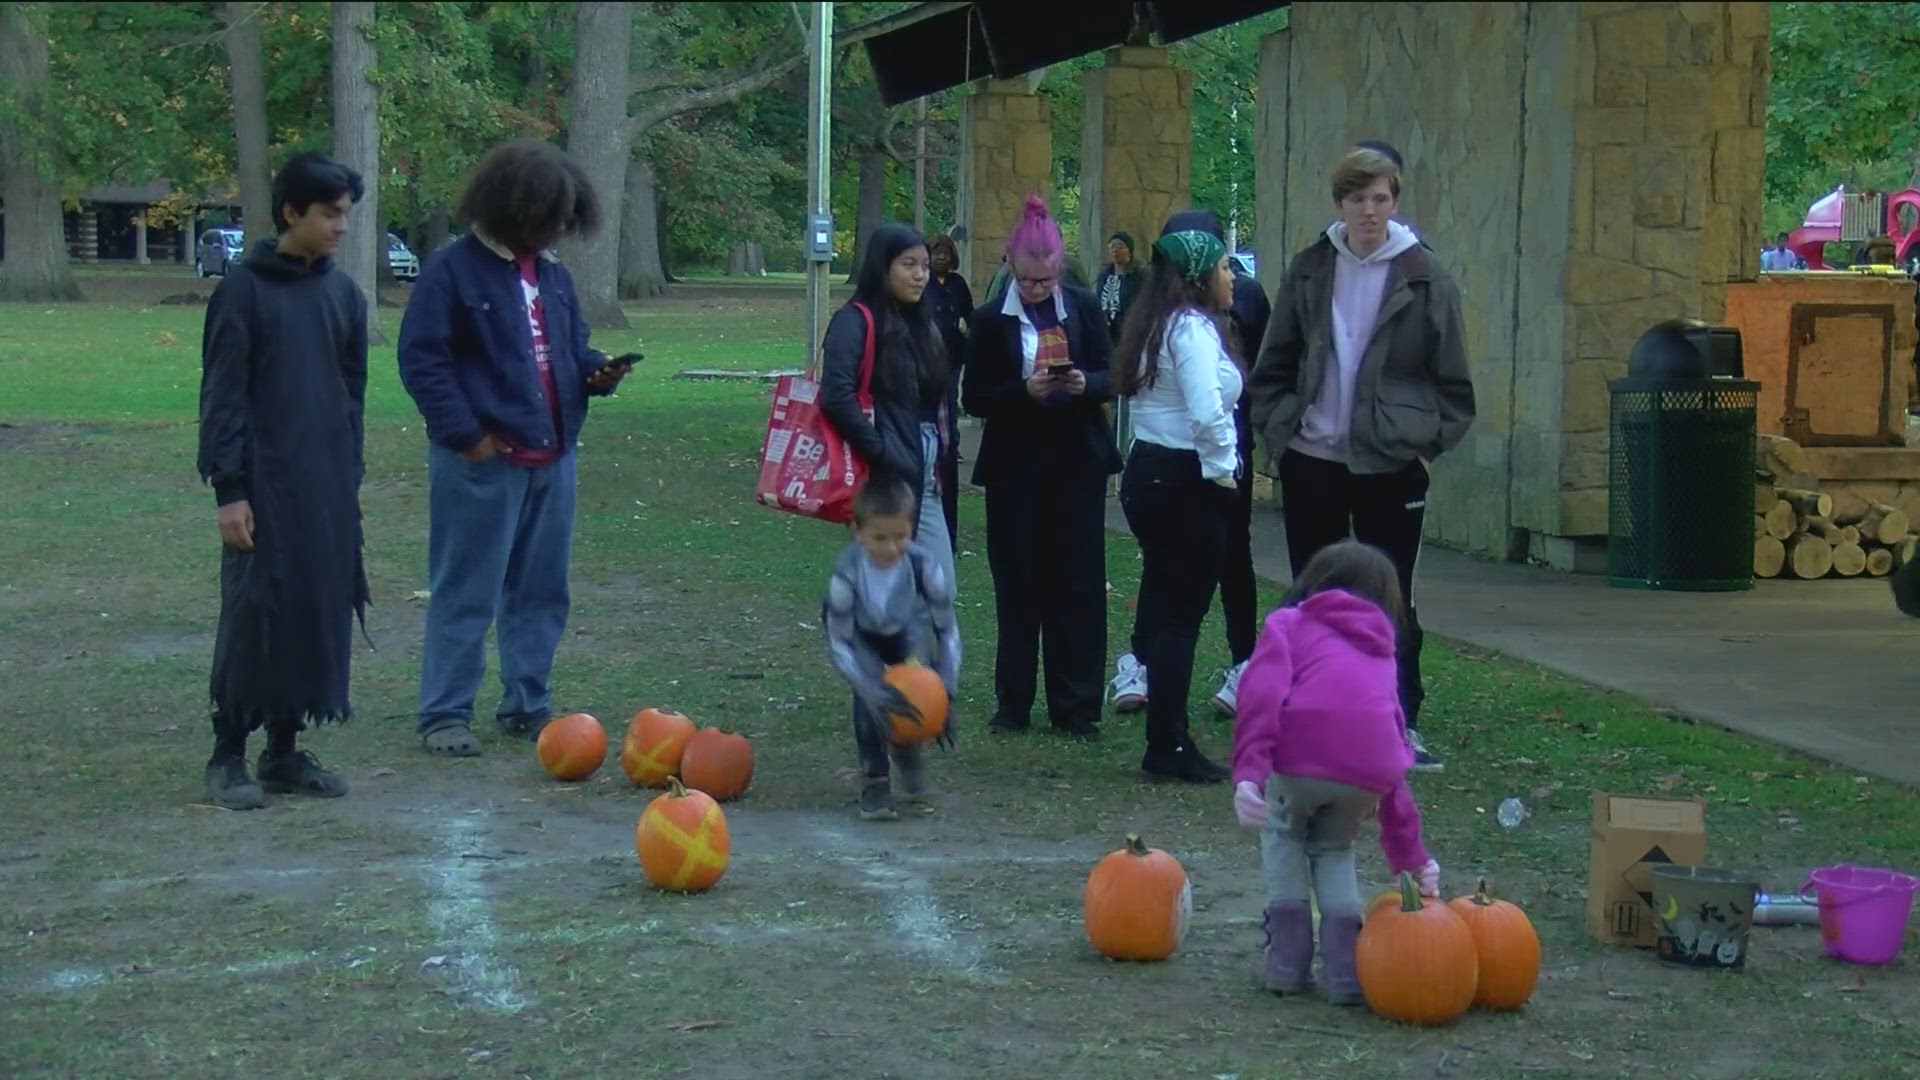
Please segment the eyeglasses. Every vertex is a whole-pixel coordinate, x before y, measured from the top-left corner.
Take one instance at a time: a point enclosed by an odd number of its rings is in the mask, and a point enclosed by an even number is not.
[[[1055,275],[1041,278],[1018,276],[1015,279],[1022,288],[1039,288],[1052,285],[1059,278]]]

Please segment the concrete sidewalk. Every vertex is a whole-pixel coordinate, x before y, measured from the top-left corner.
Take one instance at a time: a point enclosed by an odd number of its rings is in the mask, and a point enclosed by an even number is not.
[[[1423,624],[1431,632],[1498,651],[1681,712],[1687,716],[1766,739],[1872,774],[1920,787],[1920,623],[1895,610],[1887,580],[1759,581],[1751,593],[1652,592],[1611,588],[1605,578],[1492,562],[1429,546],[1422,554],[1415,587]],[[1255,564],[1261,574],[1278,581],[1290,580],[1279,512],[1261,507],[1254,522]],[[1108,523],[1124,530],[1116,499]],[[1434,732],[1436,749],[1444,753],[1445,731]]]
[[[1603,578],[1488,561],[1429,546],[1422,556],[1415,589],[1423,624],[1428,631],[1495,650],[1726,728],[1757,736],[1868,773],[1920,787],[1920,622],[1896,611],[1886,579],[1757,582],[1752,592],[1712,594],[1611,589]],[[1290,579],[1279,512],[1256,506],[1253,543],[1256,571],[1277,582]],[[1127,532],[1117,499],[1108,504],[1108,527]],[[970,458],[979,428],[963,428],[963,443]],[[1445,731],[1435,731],[1435,750],[1447,753]]]

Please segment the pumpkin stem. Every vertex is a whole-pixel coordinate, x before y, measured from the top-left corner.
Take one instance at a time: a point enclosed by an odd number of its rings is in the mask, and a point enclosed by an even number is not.
[[[1148,849],[1140,836],[1136,833],[1129,833],[1126,837],[1127,850],[1136,857],[1145,857],[1148,853]]]
[[[1409,872],[1402,871],[1399,877],[1399,883],[1402,906],[1401,910],[1407,912],[1417,912],[1422,910],[1422,902],[1413,875]]]
[[[671,795],[676,798],[683,798],[687,796],[688,792],[677,775],[669,777]]]
[[[1478,880],[1477,889],[1472,901],[1479,906],[1489,906],[1495,902],[1490,890],[1488,880],[1483,877]]]

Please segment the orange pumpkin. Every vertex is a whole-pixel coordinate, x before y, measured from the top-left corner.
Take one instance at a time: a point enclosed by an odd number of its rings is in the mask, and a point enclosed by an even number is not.
[[[730,854],[730,838],[724,814],[713,798],[703,792],[687,790],[676,777],[669,777],[670,791],[654,798],[639,817],[635,838],[636,852],[644,873],[655,886],[665,890],[689,893],[704,891],[714,885],[724,873]]]
[[[1356,971],[1367,1003],[1381,1017],[1422,1027],[1448,1024],[1464,1014],[1473,1002],[1478,982],[1478,958],[1473,935],[1458,914],[1444,905],[1422,906],[1411,874],[1401,874],[1401,906],[1380,908],[1363,926],[1355,950]]]
[[[736,799],[747,790],[753,774],[754,758],[752,744],[744,736],[728,733],[712,727],[699,731],[686,745],[680,764],[680,778],[689,787],[704,792],[720,802]]]
[[[1477,952],[1478,981],[1474,1004],[1491,1010],[1518,1010],[1530,997],[1538,978],[1541,960],[1540,943],[1527,915],[1515,904],[1491,897],[1486,879],[1481,879],[1474,895],[1454,898],[1448,906],[1464,921],[1473,938]]]
[[[1084,919],[1087,938],[1096,951],[1113,960],[1163,961],[1177,949],[1187,929],[1191,913],[1191,885],[1180,863],[1166,852],[1147,848],[1137,834],[1128,834],[1125,846],[1101,858],[1088,877],[1084,895]]]
[[[684,715],[671,710],[645,708],[634,714],[623,740],[621,759],[623,770],[635,786],[666,787],[668,778],[678,772],[685,747],[697,732],[694,722]]]
[[[603,726],[590,714],[578,712],[553,719],[542,728],[536,742],[536,755],[543,768],[556,779],[570,781],[583,779],[594,773],[604,761],[607,748],[607,738]]]
[[[892,740],[897,744],[906,745],[929,741],[938,737],[946,726],[949,700],[944,682],[935,671],[916,661],[911,660],[888,667],[883,675],[884,680],[899,691],[921,714],[920,722],[895,714],[889,716]]]

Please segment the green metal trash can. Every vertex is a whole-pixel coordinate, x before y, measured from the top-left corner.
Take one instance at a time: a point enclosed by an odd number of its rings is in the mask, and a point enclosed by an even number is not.
[[[1630,377],[1610,382],[1609,525],[1608,563],[1610,584],[1617,587],[1685,591],[1739,591],[1753,588],[1754,467],[1758,382],[1743,379]]]

